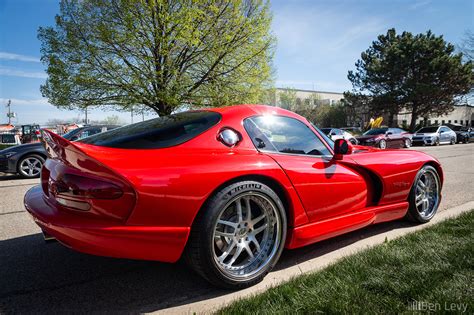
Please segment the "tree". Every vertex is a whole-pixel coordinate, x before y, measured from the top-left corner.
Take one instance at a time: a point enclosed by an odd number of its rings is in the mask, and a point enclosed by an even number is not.
[[[471,61],[463,63],[461,53],[455,54],[453,45],[446,42],[442,36],[436,36],[429,31],[424,34],[414,35],[408,32],[404,32],[400,35],[396,33],[395,29],[389,29],[385,35],[380,35],[365,52],[361,53],[361,59],[356,62],[356,71],[349,71],[348,78],[352,83],[355,93],[362,93],[372,98],[369,107],[374,113],[389,113],[389,126],[393,125],[393,119],[403,108],[411,113],[410,131],[415,129],[417,118],[421,116],[446,114],[451,111],[461,95],[468,93],[474,79],[472,73],[473,65]]]
[[[260,0],[61,0],[55,27],[40,27],[38,35],[41,42],[42,61],[46,64],[48,77],[41,89],[43,95],[55,106],[66,108],[81,108],[92,106],[115,105],[125,109],[136,104],[144,105],[161,115],[166,115],[183,105],[192,106],[211,106],[245,102],[255,102],[269,85],[272,79],[271,62],[273,55],[275,38],[270,33],[271,16],[268,1]]]

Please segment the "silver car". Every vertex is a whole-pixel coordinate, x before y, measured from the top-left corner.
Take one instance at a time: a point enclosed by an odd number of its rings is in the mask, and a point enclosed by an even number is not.
[[[432,126],[428,127],[424,127],[420,129],[413,135],[412,140],[412,145],[430,145],[451,144],[455,144],[457,139],[456,133],[447,126]]]

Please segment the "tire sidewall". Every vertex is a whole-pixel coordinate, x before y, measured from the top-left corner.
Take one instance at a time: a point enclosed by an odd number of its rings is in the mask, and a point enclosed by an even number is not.
[[[280,199],[273,190],[266,185],[262,183],[254,181],[243,181],[229,185],[221,190],[209,200],[205,207],[203,215],[204,223],[204,227],[201,232],[205,234],[200,236],[204,241],[202,245],[204,257],[202,258],[208,266],[213,266],[206,271],[212,273],[207,277],[217,277],[224,287],[235,288],[241,288],[250,286],[261,281],[265,276],[276,264],[283,250],[286,238],[287,228],[287,221],[284,207]],[[266,195],[274,204],[280,217],[282,227],[282,231],[279,246],[272,259],[268,262],[267,266],[250,278],[244,281],[231,278],[222,273],[214,259],[214,251],[212,247],[214,243],[213,236],[213,232],[217,220],[223,208],[233,199],[246,192],[256,192]]]

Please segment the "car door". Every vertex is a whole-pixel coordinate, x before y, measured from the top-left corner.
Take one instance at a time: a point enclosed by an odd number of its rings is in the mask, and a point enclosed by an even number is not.
[[[304,206],[310,221],[322,220],[341,216],[346,214],[363,210],[367,205],[367,184],[362,175],[358,173],[350,166],[356,163],[349,159],[345,161],[337,161],[332,158],[332,150],[329,146],[316,132],[311,126],[297,119],[285,116],[272,115],[272,119],[262,116],[255,116],[245,120],[244,125],[256,147],[263,153],[273,158],[286,173],[297,192]]]
[[[403,139],[402,130],[398,128],[390,128],[392,129],[392,133],[394,144],[393,148],[394,147],[398,148],[403,147],[404,143],[403,144]]]
[[[440,141],[443,142],[449,142],[450,140],[450,136],[449,129],[445,127],[441,127],[439,130],[440,136]]]

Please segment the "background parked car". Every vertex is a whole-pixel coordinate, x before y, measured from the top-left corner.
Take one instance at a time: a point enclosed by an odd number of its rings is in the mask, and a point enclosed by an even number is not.
[[[446,126],[430,126],[428,127],[424,127],[418,130],[413,136],[412,141],[414,145],[429,145],[450,144],[455,144],[457,136],[455,132]]]
[[[406,131],[399,128],[375,128],[367,131],[362,136],[356,137],[359,145],[370,146],[377,147],[382,149],[389,148],[410,148],[412,141],[412,135]]]
[[[47,154],[41,142],[37,142],[13,146],[0,151],[0,172],[9,173],[16,173],[25,178],[34,178],[40,176],[41,169],[47,157]],[[113,126],[99,125],[97,126],[87,126],[75,129],[64,135],[63,137],[72,141],[79,140],[98,133],[116,128],[119,126]]]
[[[21,144],[19,135],[12,132],[3,132],[5,133],[0,133],[0,149],[5,148],[7,147]]]
[[[346,131],[336,128],[322,128],[321,131],[325,134],[332,140],[334,141],[338,139],[344,139],[349,141],[353,144],[357,144],[357,141],[355,137],[350,133]]]
[[[468,143],[472,141],[474,141],[474,131],[469,127],[461,126],[463,125],[446,124],[448,127],[456,133],[456,142],[459,143]]]

